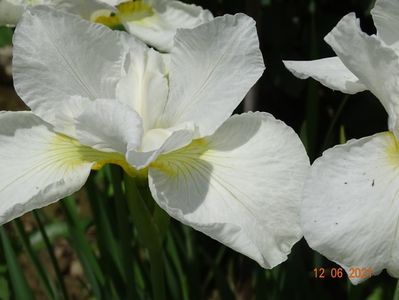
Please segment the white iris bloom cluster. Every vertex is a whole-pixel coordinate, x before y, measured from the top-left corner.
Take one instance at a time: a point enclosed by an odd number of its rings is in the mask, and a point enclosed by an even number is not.
[[[171,216],[257,261],[262,267],[271,268],[285,260],[296,242],[301,239],[300,210],[303,186],[309,170],[309,160],[300,139],[291,128],[267,113],[256,112],[230,116],[265,70],[254,21],[244,14],[228,15],[214,18],[208,10],[176,1],[84,2],[74,1],[40,2],[0,0],[0,6],[11,6],[17,10],[0,10],[3,24],[17,23],[13,43],[13,75],[16,91],[31,110],[23,112],[1,112],[0,117],[0,197],[0,224],[5,223],[31,210],[50,204],[80,189],[86,181],[92,169],[98,169],[108,163],[118,164],[131,176],[146,177],[154,200]],[[128,32],[114,31],[102,24],[114,25],[120,22]]]

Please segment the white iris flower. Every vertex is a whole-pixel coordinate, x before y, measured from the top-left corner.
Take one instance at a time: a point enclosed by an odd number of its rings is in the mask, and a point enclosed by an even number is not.
[[[376,35],[369,36],[362,31],[354,13],[344,17],[325,39],[334,50],[339,57],[310,62],[286,62],[286,66],[300,77],[312,76],[327,86],[349,93],[353,93],[366,89],[371,91],[381,101],[389,116],[389,132],[382,133],[356,140],[352,140],[343,145],[336,146],[324,152],[323,156],[315,161],[311,169],[311,174],[305,185],[302,213],[302,222],[305,238],[312,248],[344,267],[349,273],[354,270],[371,270],[373,274],[378,274],[385,268],[392,276],[399,277],[399,240],[398,236],[399,212],[398,200],[399,190],[399,97],[399,2],[391,0],[378,0],[372,12],[377,31]],[[356,283],[366,279],[361,276],[352,276],[351,280]]]
[[[3,112],[0,116],[0,163],[3,171],[0,176],[0,223],[6,222],[26,212],[53,202],[81,188],[92,169],[97,169],[106,163],[120,164],[131,176],[147,176],[152,194],[157,203],[173,217],[212,237],[255,260],[265,267],[272,267],[285,260],[291,248],[302,236],[299,224],[299,210],[300,198],[309,164],[303,145],[292,129],[266,113],[248,113],[231,117],[230,115],[263,72],[264,68],[254,21],[246,15],[224,16],[193,29],[178,29],[170,56],[163,56],[124,32],[113,31],[101,25],[90,23],[74,15],[44,7],[39,7],[27,11],[16,29],[14,40],[14,79],[16,90],[33,112]]]
[[[123,25],[126,30],[146,43],[162,51],[169,52],[173,46],[174,36],[178,28],[192,28],[212,20],[213,16],[210,11],[192,4],[187,4],[180,1],[166,0],[142,0],[130,1],[101,0],[115,7],[113,10],[100,10],[94,13],[90,19],[94,22],[99,22],[111,27],[119,24]]]
[[[0,0],[0,25],[15,26],[18,22],[27,8],[42,5],[64,10],[79,15],[88,20],[92,19],[93,13],[100,11],[108,11],[114,8],[109,4],[109,0]]]
[[[328,87],[348,94],[354,94],[369,89],[366,83],[361,80],[348,66],[341,56],[337,56],[310,61],[284,61],[285,66],[297,77],[303,79],[311,77]],[[371,11],[375,26],[377,30],[376,38],[380,39],[385,45],[390,46],[394,51],[399,53],[399,35],[396,30],[399,29],[399,2],[396,0],[377,0],[374,7]],[[324,40],[335,50],[336,50],[328,35]]]
[[[172,49],[174,38],[177,28],[186,28],[190,29],[212,20],[213,16],[210,11],[195,5],[172,0],[65,0],[0,0],[0,25],[16,25],[25,10],[30,7],[41,5],[45,5],[79,15],[85,19],[111,27],[123,26],[128,32],[137,37],[149,45],[154,47],[162,51],[168,52]]]

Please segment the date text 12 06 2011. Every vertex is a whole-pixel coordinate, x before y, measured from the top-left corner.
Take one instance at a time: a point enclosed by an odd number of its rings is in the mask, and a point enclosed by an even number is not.
[[[319,267],[313,269],[313,274],[314,278],[320,279],[329,278],[343,278],[345,273],[344,269],[339,267],[335,268],[327,268]],[[373,272],[372,268],[366,268],[352,267],[348,269],[348,278],[351,279],[365,279],[369,278],[373,276]]]

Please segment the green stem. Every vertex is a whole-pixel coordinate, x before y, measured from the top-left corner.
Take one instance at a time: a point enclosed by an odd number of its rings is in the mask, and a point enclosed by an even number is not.
[[[71,243],[77,254],[84,270],[92,291],[96,299],[102,299],[102,292],[105,285],[105,277],[103,274],[97,259],[92,250],[91,246],[88,242],[85,235],[85,229],[81,223],[77,211],[75,201],[71,196],[61,201],[61,205],[62,205],[70,233],[71,239]]]
[[[30,260],[34,267],[36,271],[47,297],[50,299],[56,299],[56,294],[49,278],[44,269],[35,252],[32,247],[27,234],[20,219],[18,218],[13,221],[13,224],[16,231]]]
[[[93,216],[93,220],[98,232],[97,237],[100,255],[99,262],[104,267],[104,271],[110,274],[114,274],[117,276],[105,276],[105,286],[115,284],[118,290],[122,290],[117,285],[126,280],[123,263],[120,254],[121,251],[110,223],[110,219],[106,205],[106,200],[100,192],[95,182],[93,177],[88,180],[86,185],[88,193],[88,197]]]
[[[306,102],[306,116],[307,124],[306,128],[307,132],[307,136],[308,154],[311,161],[313,161],[317,156],[317,141],[319,130],[319,100],[316,81],[309,81],[308,86],[308,92]],[[311,19],[310,30],[310,58],[313,59],[318,56],[318,52],[316,28],[316,2],[312,0],[309,7]]]
[[[159,236],[161,243],[165,240],[170,224],[170,218],[168,214],[161,208],[157,205],[155,205],[153,215],[153,219],[158,228]]]
[[[27,282],[22,269],[21,268],[18,261],[17,256],[11,244],[11,242],[3,226],[0,226],[0,238],[4,255],[5,260],[7,265],[7,269],[10,277],[11,285],[12,286],[15,299],[33,300],[34,299],[32,290],[30,288]]]
[[[129,210],[131,214],[140,238],[143,243],[149,252],[151,268],[151,276],[153,295],[154,300],[162,300],[166,299],[165,291],[164,270],[164,265],[162,248],[162,244],[159,231],[145,202],[136,185],[134,179],[125,174],[125,185],[128,202]]]
[[[180,260],[177,247],[175,243],[173,234],[170,232],[167,237],[166,242],[167,251],[170,257],[171,261],[175,268],[180,282],[180,284],[182,295],[182,299],[186,300],[190,299],[190,297],[188,281],[187,277],[184,271],[183,272],[183,267]]]
[[[328,148],[332,138],[333,130],[343,110],[349,98],[349,95],[345,95],[340,105],[337,110],[331,123],[327,132],[326,137],[323,144],[322,150],[324,150]]]
[[[160,249],[155,249],[149,250],[150,261],[151,265],[151,279],[154,299],[159,300],[166,299],[165,290],[164,267],[164,263],[162,246],[158,248]]]
[[[127,295],[128,299],[137,299],[138,296],[131,281],[134,277],[134,267],[131,258],[132,254],[132,250],[130,242],[131,233],[128,213],[125,206],[126,206],[122,190],[122,182],[121,169],[115,166],[111,166],[111,179],[115,197],[114,201],[117,218],[118,231],[120,235],[120,241],[121,245],[124,277],[125,282],[127,286]]]
[[[54,250],[51,244],[39,214],[37,210],[34,210],[33,213],[35,219],[38,224],[38,225],[47,249],[57,278],[60,285],[63,296],[65,300],[69,299],[61,271],[59,267],[59,265],[54,253]]]

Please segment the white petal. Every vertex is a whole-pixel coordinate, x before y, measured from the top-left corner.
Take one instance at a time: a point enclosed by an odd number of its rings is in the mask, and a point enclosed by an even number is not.
[[[363,91],[367,89],[351,71],[349,71],[338,57],[331,57],[310,61],[283,61],[285,67],[297,77],[301,79],[306,79],[311,77],[331,89],[340,91],[344,93],[353,94]]]
[[[128,32],[136,36],[148,44],[162,51],[170,51],[173,46],[173,39],[176,33],[176,29],[181,28],[193,28],[199,25],[207,22],[213,19],[212,14],[207,10],[205,10],[198,6],[183,3],[179,1],[161,1],[146,1],[142,2],[146,8],[145,13],[139,9],[132,12],[125,12],[121,11],[121,18],[124,25]],[[138,1],[135,6],[142,4]]]
[[[102,99],[91,102],[81,114],[76,119],[76,131],[78,140],[83,144],[91,147],[95,149],[110,152],[117,152],[125,154],[128,150],[135,149],[140,143],[143,131],[140,117],[136,112],[126,105],[120,103],[115,100],[106,99]]]
[[[387,45],[374,35],[370,36],[361,31],[359,21],[354,14],[349,14],[342,19],[337,25],[325,38],[325,39],[335,51],[347,68],[355,74],[359,79],[373,94],[377,96],[385,108],[389,116],[389,128],[394,131],[397,136],[399,136],[399,126],[398,122],[399,112],[399,104],[397,100],[399,96],[399,57],[395,50]]]
[[[117,98],[134,109],[139,114],[143,120],[143,127],[145,131],[154,128],[162,113],[168,96],[168,82],[167,73],[163,58],[157,51],[147,48],[142,49],[137,48],[128,55],[129,64],[126,76],[122,78],[117,87]]]
[[[100,0],[98,1],[106,4],[107,4],[111,6],[115,6],[126,1],[127,0]]]
[[[122,75],[123,51],[118,34],[101,25],[89,23],[77,16],[45,7],[39,7],[28,10],[17,27],[14,37],[14,51],[13,70],[15,87],[19,95],[34,112],[49,123],[54,121],[55,112],[62,101],[76,95],[91,99],[102,98],[115,98],[116,85]]]
[[[170,81],[170,92],[168,101],[165,108],[162,124],[164,128],[171,127],[183,122],[193,122],[198,125],[201,137],[211,134],[231,115],[233,111],[262,74],[264,69],[263,59],[261,54],[254,20],[243,14],[238,14],[234,16],[228,15],[219,17],[208,23],[191,30],[183,29],[178,30],[175,39],[175,45],[171,54]]]
[[[44,5],[49,6],[72,13],[80,16],[85,19],[90,20],[93,13],[97,11],[106,9],[110,11],[115,10],[113,7],[103,1],[91,0],[33,0],[35,1],[27,0],[0,0],[0,25],[16,25],[26,8],[31,6]]]
[[[112,5],[105,2],[107,1],[87,0],[53,0],[51,4],[58,9],[59,9],[78,15],[87,20],[92,21],[92,17],[94,12],[101,10],[108,10],[112,11],[115,10]]]
[[[23,5],[19,5],[10,1],[6,0],[0,0],[0,25],[16,25],[22,14],[24,10],[24,9]]]
[[[306,183],[302,211],[302,221],[305,238],[311,247],[342,266],[347,270],[351,268],[371,268],[375,276],[386,268],[394,276],[399,277],[399,245],[398,232],[399,208],[397,204],[399,189],[399,144],[392,133],[387,132],[357,140],[352,140],[345,144],[337,146],[324,152],[323,156],[315,161],[311,169],[311,173]],[[361,282],[363,278],[351,278],[354,283]]]
[[[133,52],[144,53],[142,52],[148,51],[149,47],[137,38],[133,36],[126,32],[117,30],[119,31],[115,31],[118,35],[123,48],[126,53]],[[124,67],[126,71],[128,70],[130,61],[128,60],[130,59],[126,59],[124,63],[125,65]]]
[[[48,124],[44,122],[29,112],[2,112],[0,116],[0,163],[2,172],[0,172],[0,224],[7,222],[31,210],[45,206],[73,193],[81,188],[88,176],[93,162],[81,160],[74,144],[72,144],[70,139],[60,136],[52,131]]]
[[[137,150],[132,150],[127,153],[127,161],[137,169],[141,169],[148,166],[152,162],[161,154],[170,152],[187,146],[194,138],[196,127],[191,123],[186,123],[174,128],[164,129],[154,129],[146,132],[144,135],[141,147]]]
[[[194,141],[185,148],[159,157],[149,168],[149,182],[153,196],[159,205],[175,218],[257,261],[263,267],[270,268],[285,260],[292,247],[302,236],[299,213],[302,190],[309,167],[309,161],[304,148],[298,137],[292,129],[266,113],[249,113],[229,118],[211,137]]]
[[[77,139],[76,126],[76,118],[93,102],[89,99],[84,97],[78,96],[72,96],[71,98],[63,100],[60,104],[55,114],[55,118],[53,122],[54,130],[57,132],[62,133],[70,137]]]
[[[394,44],[399,41],[399,35],[398,31],[399,25],[399,2],[396,0],[379,0],[375,2],[375,7],[370,11],[373,17],[374,23],[377,29],[377,34],[385,43],[390,45]]]

